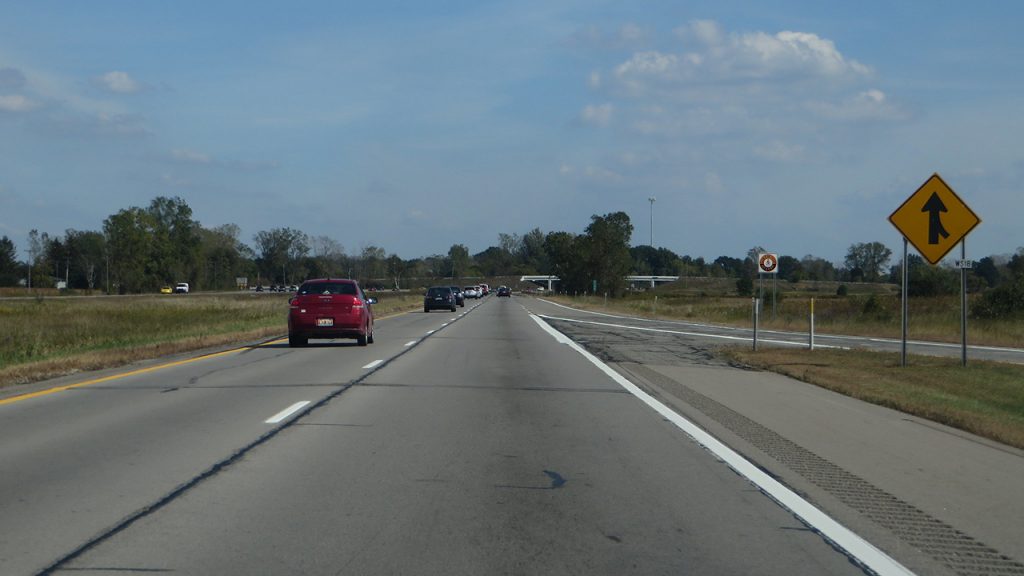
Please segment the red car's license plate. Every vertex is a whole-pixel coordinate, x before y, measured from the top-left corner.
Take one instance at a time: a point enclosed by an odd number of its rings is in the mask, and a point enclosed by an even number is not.
[[[317,326],[322,327],[332,327],[334,323],[333,318],[317,318]]]

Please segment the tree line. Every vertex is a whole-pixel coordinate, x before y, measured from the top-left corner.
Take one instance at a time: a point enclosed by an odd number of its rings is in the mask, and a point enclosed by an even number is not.
[[[447,279],[537,274],[559,276],[559,290],[571,293],[595,292],[618,296],[627,288],[624,277],[631,274],[736,278],[741,294],[757,274],[757,255],[767,250],[757,245],[741,257],[720,256],[710,261],[651,246],[629,246],[634,227],[624,211],[594,216],[581,234],[533,229],[523,234],[499,233],[496,245],[474,254],[463,244],[454,244],[448,252],[406,260],[377,246],[366,246],[349,255],[340,242],[325,236],[310,236],[299,230],[286,227],[257,232],[249,245],[240,239],[240,228],[232,223],[208,229],[195,219],[192,210],[182,198],[156,197],[146,206],[123,209],[105,219],[101,231],[68,230],[59,236],[33,230],[28,234],[27,261],[18,261],[16,245],[7,236],[0,238],[0,286],[55,287],[59,281],[69,288],[114,293],[140,293],[187,281],[197,290],[225,290],[237,288],[237,278],[246,278],[249,285],[294,285],[306,278],[332,276],[352,277],[379,288],[405,287]],[[903,266],[891,265],[892,251],[879,241],[851,245],[841,266],[812,255],[778,257],[778,278],[783,281],[899,282]],[[1024,248],[1013,255],[983,257],[968,274],[970,291],[987,293],[985,302],[993,312],[1024,309]],[[956,293],[959,289],[959,272],[950,268],[928,266],[918,255],[909,256],[911,295],[929,296]]]

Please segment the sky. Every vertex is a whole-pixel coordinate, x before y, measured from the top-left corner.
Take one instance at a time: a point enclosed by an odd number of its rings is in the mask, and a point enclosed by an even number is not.
[[[633,245],[651,244],[695,257],[744,256],[754,246],[798,258],[811,254],[840,264],[852,243],[883,242],[899,255],[903,239],[886,218],[936,171],[983,221],[967,237],[968,258],[1013,253],[1024,244],[1024,147],[1018,142],[1024,130],[1024,3],[1009,0],[715,1],[340,1],[53,1],[4,3],[0,10],[0,236],[10,236],[25,258],[28,231],[101,230],[106,217],[159,196],[183,198],[206,228],[235,223],[250,246],[257,232],[285,226],[338,241],[350,255],[374,245],[407,259],[445,253],[456,243],[476,253],[498,244],[498,234],[584,230],[592,216],[624,211],[634,223]]]

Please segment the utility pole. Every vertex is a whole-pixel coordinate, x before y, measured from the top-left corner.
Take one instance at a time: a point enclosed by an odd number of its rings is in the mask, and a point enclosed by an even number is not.
[[[650,203],[650,245],[653,249],[654,245],[654,231],[653,210],[653,206],[656,200],[654,196],[647,198]]]

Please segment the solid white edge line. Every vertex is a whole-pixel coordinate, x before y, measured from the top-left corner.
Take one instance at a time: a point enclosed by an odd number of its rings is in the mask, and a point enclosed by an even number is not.
[[[302,401],[294,404],[264,422],[267,424],[276,424],[281,422],[311,403],[311,401]]]
[[[374,368],[378,366],[384,362],[384,360],[380,359],[378,359],[362,367],[362,369],[370,369]]]
[[[868,568],[881,576],[912,576],[914,573],[861,537],[836,521],[755,466],[743,457],[691,422],[652,397],[563,334],[552,327],[536,314],[530,314],[536,323],[559,342],[568,345],[633,395],[671,422],[738,473],[754,484],[763,492]]]

